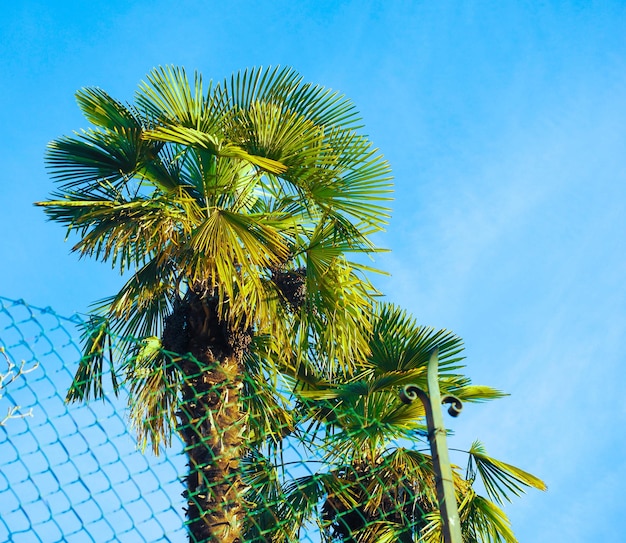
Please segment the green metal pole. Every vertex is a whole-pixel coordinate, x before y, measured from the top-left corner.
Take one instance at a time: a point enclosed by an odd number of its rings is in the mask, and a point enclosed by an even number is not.
[[[442,401],[439,388],[438,375],[438,349],[431,354],[428,366],[428,391],[431,415],[427,421],[429,434],[429,439],[436,479],[437,496],[443,524],[444,543],[462,543],[461,527],[454,489],[452,470],[449,458],[446,435],[441,408]]]
[[[442,530],[445,543],[462,543],[462,538],[459,514],[455,495],[452,471],[447,447],[446,432],[443,422],[441,403],[453,403],[448,412],[453,416],[457,416],[463,407],[459,399],[452,396],[441,397],[438,379],[438,349],[434,349],[430,357],[427,372],[428,393],[414,385],[409,385],[404,388],[400,396],[405,403],[409,403],[419,396],[425,408],[428,430],[428,435],[435,475],[437,497],[442,520]]]

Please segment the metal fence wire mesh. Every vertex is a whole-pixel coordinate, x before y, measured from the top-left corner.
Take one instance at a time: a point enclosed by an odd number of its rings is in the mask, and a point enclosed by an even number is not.
[[[0,390],[0,420],[11,409],[20,406],[15,415],[32,412],[32,416],[7,419],[0,429],[0,540],[18,543],[87,542],[184,541],[182,486],[179,475],[185,470],[181,443],[177,439],[163,455],[156,457],[148,451],[144,454],[137,449],[136,441],[127,424],[124,402],[109,393],[104,399],[86,404],[65,404],[65,395],[71,383],[80,351],[74,340],[79,317],[63,318],[50,309],[35,308],[23,302],[0,298],[0,344],[8,358],[0,361],[0,374],[8,374],[7,360],[15,364],[13,375],[17,373],[23,360],[26,372]]]
[[[149,394],[135,394],[128,410],[129,384],[122,384],[116,397],[110,380],[104,380],[103,399],[68,404],[65,400],[82,353],[75,339],[84,320],[77,316],[65,318],[51,310],[0,297],[0,422],[0,540],[19,543],[198,541],[188,522],[216,523],[215,511],[220,510],[226,527],[234,516],[242,527],[243,542],[442,542],[432,463],[427,447],[423,407],[418,401],[406,406],[398,399],[398,383],[424,381],[427,356],[434,343],[448,350],[442,367],[448,388],[469,402],[494,395],[492,389],[471,386],[458,373],[460,339],[420,327],[416,341],[403,347],[414,354],[403,369],[385,373],[367,371],[337,386],[312,374],[275,380],[259,360],[249,357],[244,379],[204,366],[192,357],[182,357],[156,349],[149,357],[150,342],[139,343],[133,375]],[[454,477],[462,525],[468,541],[514,541],[505,515],[497,506],[507,489],[515,494],[525,486],[538,486],[538,482],[493,463],[477,445],[465,474],[455,468]],[[174,429],[157,448],[160,455],[136,439],[170,423]],[[490,501],[478,495],[472,487],[477,472],[484,476]],[[138,362],[154,360],[160,357],[161,374]],[[184,513],[195,508],[202,512],[189,522]],[[166,380],[170,368],[177,386]],[[182,371],[189,382],[179,383]],[[302,378],[308,385],[296,384]]]

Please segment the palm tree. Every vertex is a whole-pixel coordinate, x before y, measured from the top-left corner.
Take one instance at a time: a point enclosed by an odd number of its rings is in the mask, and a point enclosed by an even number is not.
[[[46,161],[58,186],[49,201],[40,202],[50,219],[64,224],[77,239],[72,251],[109,263],[128,278],[121,290],[97,305],[83,331],[84,354],[67,397],[74,402],[103,396],[105,362],[109,364],[114,392],[124,384],[129,394],[130,416],[144,445],[150,441],[155,450],[169,441],[173,427],[182,436],[189,462],[186,490],[189,541],[239,542],[245,512],[240,463],[250,439],[262,441],[275,411],[285,424],[290,419],[268,387],[258,398],[244,389],[256,386],[246,375],[254,346],[264,353],[254,373],[258,383],[271,378],[283,361],[296,362],[313,348],[343,369],[365,355],[367,347],[363,319],[375,291],[362,273],[369,268],[347,257],[376,251],[368,237],[383,228],[389,213],[384,206],[390,190],[389,166],[359,129],[360,120],[351,102],[335,92],[305,82],[293,69],[250,69],[205,88],[199,73],[190,81],[182,68],[155,68],[138,88],[134,105],[125,105],[97,87],[77,91],[77,102],[93,128],[51,142]],[[271,405],[270,413],[257,404],[261,418],[248,416],[256,400]]]
[[[315,448],[325,451],[324,464],[317,473],[286,482],[279,488],[275,483],[270,493],[282,496],[271,517],[276,536],[261,541],[297,541],[297,528],[308,522],[317,521],[327,541],[350,543],[422,542],[438,543],[442,542],[441,523],[435,489],[435,479],[431,456],[416,447],[424,447],[426,432],[423,407],[419,401],[406,406],[398,398],[399,388],[410,383],[426,388],[427,366],[432,349],[439,348],[441,390],[468,402],[478,402],[502,397],[502,393],[489,387],[472,385],[469,379],[462,375],[462,340],[450,332],[419,326],[403,311],[391,305],[381,305],[371,318],[370,355],[359,361],[338,379],[329,380],[322,374],[309,370],[303,378],[296,379],[296,394],[300,401],[299,425],[317,429]],[[453,474],[460,511],[464,540],[473,543],[516,543],[508,518],[499,506],[512,495],[518,495],[527,487],[546,489],[542,481],[520,469],[490,457],[478,441],[469,449],[469,464],[464,475],[455,467]],[[488,496],[480,496],[473,486],[480,478]],[[256,474],[272,474],[269,467],[258,464]],[[278,475],[265,475],[265,481],[277,481]],[[309,432],[307,439],[315,439]]]

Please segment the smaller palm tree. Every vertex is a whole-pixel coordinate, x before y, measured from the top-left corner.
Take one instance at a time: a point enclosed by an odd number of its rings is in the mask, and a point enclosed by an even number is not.
[[[406,406],[398,398],[399,389],[409,383],[425,386],[428,360],[433,349],[438,348],[440,355],[440,388],[466,402],[479,402],[499,398],[502,393],[489,387],[472,385],[469,379],[459,372],[462,367],[462,340],[450,332],[419,326],[403,311],[391,305],[381,305],[371,318],[370,355],[332,381],[311,366],[305,371],[301,368],[294,379],[299,406],[298,426],[306,429],[302,437],[324,451],[322,468],[315,473],[284,483],[265,457],[262,468],[253,471],[270,486],[275,504],[259,514],[258,525],[264,527],[265,538],[257,541],[297,541],[297,534],[307,522],[318,524],[326,541],[350,543],[413,542],[438,543],[442,540],[441,525],[435,490],[435,479],[431,456],[416,447],[423,447],[426,430],[423,407],[418,401]],[[469,450],[469,466],[464,474],[456,467],[453,474],[465,541],[488,543],[516,541],[507,518],[500,506],[501,502],[529,487],[545,489],[543,482],[520,469],[489,457],[480,443],[476,441]],[[480,478],[488,496],[480,496],[474,485]]]

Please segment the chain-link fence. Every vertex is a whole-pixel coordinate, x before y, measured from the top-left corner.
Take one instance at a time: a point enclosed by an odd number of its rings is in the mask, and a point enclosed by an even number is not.
[[[175,440],[172,447],[157,458],[148,451],[144,454],[137,449],[135,437],[128,430],[124,403],[111,395],[88,404],[68,404],[64,401],[80,351],[74,340],[80,317],[64,318],[51,310],[32,307],[24,302],[0,298],[0,344],[6,356],[0,362],[0,373],[6,376],[0,401],[0,420],[11,414],[0,428],[0,540],[18,543],[89,542],[129,542],[184,541],[182,485],[180,477],[184,467],[180,441]],[[21,369],[27,373],[17,376]]]
[[[494,389],[473,386],[459,373],[461,342],[454,334],[418,326],[401,311],[386,307],[376,319],[371,355],[350,378],[331,383],[313,369],[283,371],[282,381],[275,381],[259,359],[248,355],[245,370],[237,376],[222,363],[213,367],[190,356],[182,357],[155,347],[151,338],[138,342],[118,398],[114,393],[115,383],[104,382],[103,399],[67,404],[65,398],[69,389],[79,396],[87,389],[77,389],[74,377],[81,352],[74,339],[85,322],[78,315],[67,319],[51,310],[0,297],[0,540],[18,543],[184,541],[200,541],[385,543],[393,541],[435,543],[443,541],[432,459],[428,453],[422,402],[405,405],[398,396],[399,386],[410,383],[425,387],[427,361],[435,348],[441,353],[441,388],[469,402],[499,397]],[[529,474],[487,456],[481,444],[473,444],[466,473],[455,467],[454,482],[464,539],[477,542],[515,542],[508,520],[498,505],[527,486],[543,488],[543,483]],[[138,448],[132,422],[143,437],[168,425],[173,429],[171,443],[156,457],[149,447]],[[82,360],[92,384],[105,372],[98,356]],[[474,488],[474,480],[481,479],[488,498],[481,497]],[[130,420],[126,395],[130,391],[131,402]]]

